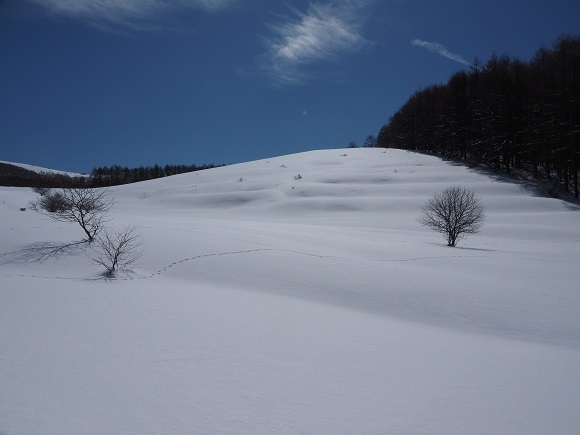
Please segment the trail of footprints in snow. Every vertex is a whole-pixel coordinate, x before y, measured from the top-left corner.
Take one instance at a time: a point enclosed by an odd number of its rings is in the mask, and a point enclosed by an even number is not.
[[[352,258],[327,255],[320,255],[291,250],[271,248],[263,248],[259,249],[236,251],[232,251],[219,253],[205,254],[195,256],[176,261],[149,275],[133,278],[123,278],[126,280],[136,280],[149,279],[160,275],[175,266],[188,262],[204,258],[232,255],[237,255],[254,253],[259,252],[283,252],[312,257],[324,259],[346,259],[350,261],[355,260]],[[566,262],[568,261],[527,258],[509,257],[506,256],[496,257],[484,255],[469,256],[461,255],[449,255],[445,256],[432,256],[392,259],[385,259],[365,260],[368,261],[384,263],[393,262],[407,262],[436,259],[467,258],[482,258],[509,259],[527,261],[556,262]],[[574,263],[574,261],[569,262]]]
[[[356,259],[349,257],[326,255],[313,254],[292,250],[272,248],[262,248],[260,249],[223,252],[221,253],[203,254],[176,261],[151,274],[138,277],[116,277],[115,280],[121,281],[150,279],[158,276],[177,265],[204,258],[232,255],[239,255],[260,252],[282,252],[324,259],[343,259],[351,261]],[[362,261],[368,261],[380,263],[399,262],[407,262],[437,259],[466,258],[483,258],[508,259],[526,261],[555,262],[576,264],[576,260],[555,260],[505,256],[473,255],[468,256],[462,255],[448,255],[446,256],[429,256],[408,258],[390,259],[377,259],[371,260],[357,259]],[[82,280],[82,278],[74,277],[45,276],[18,274],[9,274],[3,276],[12,277],[20,277],[67,280]],[[91,279],[95,281],[100,279]]]
[[[263,248],[259,249],[225,252],[221,253],[205,254],[191,257],[176,261],[149,275],[136,278],[125,278],[129,280],[138,279],[136,280],[145,279],[149,279],[162,274],[164,272],[180,264],[204,258],[222,256],[248,254],[258,252],[270,252],[274,251],[281,252],[285,252],[308,256],[319,258],[342,258],[342,257],[318,255],[289,250],[270,248]]]

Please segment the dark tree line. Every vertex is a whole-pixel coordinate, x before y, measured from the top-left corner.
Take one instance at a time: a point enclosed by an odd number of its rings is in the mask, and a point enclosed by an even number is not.
[[[37,172],[18,166],[0,162],[0,186],[9,186],[43,188],[80,188],[112,186],[154,179],[174,175],[217,167],[222,165],[205,164],[201,165],[169,165],[161,166],[157,164],[153,166],[134,168],[123,167],[116,165],[105,167],[94,168],[89,176],[71,176],[66,174],[50,172]]]
[[[64,188],[83,187],[90,185],[90,179],[82,176],[70,176],[66,174],[50,172],[38,172],[6,163],[0,163],[0,186],[29,187]]]
[[[446,84],[431,86],[415,93],[389,120],[381,129],[377,138],[377,146],[418,150],[492,165],[510,172],[513,167],[529,167],[535,176],[544,175],[556,178],[566,191],[573,189],[575,196],[579,196],[578,175],[580,160],[580,36],[563,35],[554,42],[552,49],[540,48],[529,62],[505,56],[492,55],[484,66],[476,59],[469,69],[455,73]]]
[[[152,166],[141,166],[137,168],[133,168],[123,167],[119,165],[115,165],[108,167],[102,167],[94,168],[91,173],[92,182],[94,187],[108,186],[132,183],[165,177],[184,173],[191,172],[213,168],[224,165],[205,164],[200,166],[196,165],[167,165],[163,166],[156,164]]]

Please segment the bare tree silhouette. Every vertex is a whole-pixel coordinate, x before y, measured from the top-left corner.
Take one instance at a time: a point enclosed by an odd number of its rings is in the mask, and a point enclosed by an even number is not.
[[[103,225],[108,221],[108,213],[114,202],[107,189],[82,188],[65,188],[59,190],[46,192],[36,201],[31,204],[32,209],[45,215],[56,221],[78,223],[86,234],[88,242],[92,242],[97,234],[103,229]]]
[[[485,219],[484,209],[479,199],[474,192],[464,187],[458,186],[446,188],[442,193],[436,194],[421,207],[422,212],[418,219],[420,223],[444,235],[449,246],[456,246],[457,241],[463,238],[468,234],[474,234],[479,231]]]

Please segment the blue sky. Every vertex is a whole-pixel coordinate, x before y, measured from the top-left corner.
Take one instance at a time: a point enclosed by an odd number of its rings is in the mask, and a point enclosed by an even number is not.
[[[0,159],[77,172],[90,171],[94,166],[118,164],[132,166],[173,163],[235,163],[314,149],[346,147],[354,139],[360,146],[368,134],[376,135],[383,124],[417,89],[442,82],[477,58],[485,62],[494,51],[528,60],[540,46],[549,46],[563,32],[577,34],[580,30],[580,4],[577,0],[523,1],[497,0],[470,2],[463,0],[358,0],[0,0]]]

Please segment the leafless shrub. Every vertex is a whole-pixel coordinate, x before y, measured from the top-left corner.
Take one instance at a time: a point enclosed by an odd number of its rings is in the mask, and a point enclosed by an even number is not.
[[[47,187],[34,187],[33,190],[36,193],[41,196],[43,196],[50,192],[51,190],[51,188]]]
[[[464,187],[458,186],[446,188],[442,193],[436,194],[421,207],[422,214],[417,218],[420,223],[438,232],[443,234],[447,241],[448,246],[456,246],[456,242],[469,234],[474,234],[479,231],[485,219],[484,209],[479,199],[474,192]]]
[[[61,212],[65,210],[67,206],[65,198],[61,192],[52,192],[48,191],[43,194],[40,194],[41,198],[36,202],[32,204],[32,208],[36,211],[44,212],[49,213],[54,213]]]
[[[36,211],[42,213],[56,221],[78,223],[85,233],[89,242],[92,242],[97,234],[102,230],[103,226],[108,220],[108,213],[114,202],[106,189],[80,188],[65,188],[55,191],[50,191],[45,193],[36,201],[31,204],[31,208]]]
[[[129,270],[137,261],[142,255],[142,243],[141,236],[136,226],[132,225],[121,230],[117,231],[106,228],[100,233],[96,239],[97,248],[96,255],[91,259],[96,263],[105,267],[108,275],[112,277],[119,270]]]

